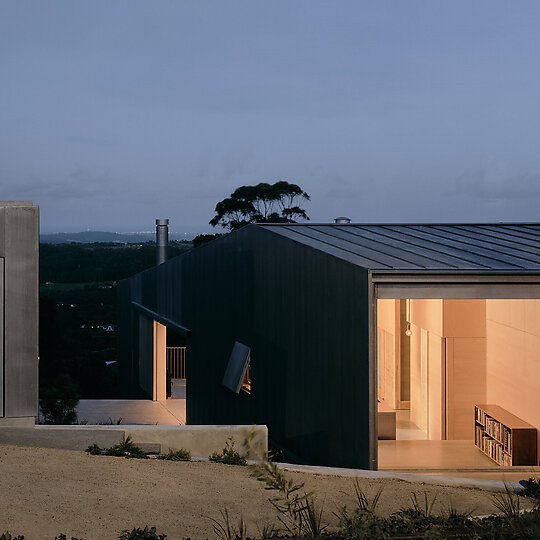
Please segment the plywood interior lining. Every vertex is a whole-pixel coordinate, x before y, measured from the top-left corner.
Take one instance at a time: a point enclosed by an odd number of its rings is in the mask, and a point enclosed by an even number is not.
[[[407,340],[410,351],[410,415],[411,429],[418,428],[428,440],[474,440],[474,403],[495,403],[534,427],[538,430],[538,448],[540,448],[540,300],[532,299],[447,300],[430,299],[426,300],[379,300],[379,331],[384,337],[384,368],[380,383],[384,388],[384,403],[398,408],[401,366],[396,344]],[[408,302],[407,316],[412,332],[411,337],[404,337],[403,325],[399,326],[399,312],[403,313],[401,302]]]

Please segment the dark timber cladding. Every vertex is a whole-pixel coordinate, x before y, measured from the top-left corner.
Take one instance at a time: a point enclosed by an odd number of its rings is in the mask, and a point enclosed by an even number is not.
[[[147,329],[152,318],[187,336],[187,419],[189,424],[268,424],[270,440],[309,463],[333,466],[377,468],[376,361],[376,300],[383,292],[412,294],[411,282],[416,282],[418,297],[434,297],[430,284],[438,282],[436,293],[458,298],[504,294],[503,283],[524,283],[515,297],[540,297],[540,224],[493,224],[457,225],[268,224],[248,226],[120,283],[121,367],[128,395],[148,395],[151,373],[151,340]],[[251,395],[233,393],[221,384],[233,346],[236,341],[251,348]]]
[[[125,389],[129,395],[139,392],[137,381],[144,383],[145,372],[141,373],[141,350],[136,351],[138,322],[126,316],[131,310],[133,319],[149,316],[132,305],[137,304],[190,330],[187,340],[187,419],[189,424],[267,424],[272,441],[309,463],[370,468],[369,360],[368,327],[368,275],[365,269],[256,226],[248,226],[237,232],[211,242],[121,283],[120,290],[123,325],[120,348],[126,380],[132,372],[132,387]],[[252,394],[235,394],[221,384],[235,340],[250,347]]]

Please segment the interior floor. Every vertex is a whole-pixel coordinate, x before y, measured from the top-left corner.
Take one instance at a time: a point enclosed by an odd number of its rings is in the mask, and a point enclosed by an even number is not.
[[[382,440],[378,442],[379,462],[379,470],[386,470],[416,471],[420,469],[427,470],[463,470],[470,469],[485,470],[500,469],[499,465],[479,451],[475,446],[473,441],[445,440],[440,441],[432,440]]]
[[[427,440],[427,433],[419,428],[419,427],[410,420],[410,410],[396,410],[396,440]]]

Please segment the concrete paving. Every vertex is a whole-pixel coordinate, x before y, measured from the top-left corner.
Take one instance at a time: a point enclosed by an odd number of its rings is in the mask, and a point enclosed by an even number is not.
[[[158,402],[147,400],[80,400],[77,411],[79,421],[84,421],[90,424],[104,423],[110,421],[115,425],[120,419],[121,425],[130,424],[157,425],[185,425],[186,417],[186,399],[167,399],[166,401]]]
[[[387,471],[377,471],[328,467],[296,465],[282,463],[278,463],[279,467],[285,470],[292,471],[296,471],[309,472],[317,474],[324,474],[376,479],[377,478],[390,478],[426,484],[437,485],[444,485],[458,487],[467,487],[499,492],[504,492],[507,486],[512,488],[517,492],[522,491],[523,487],[518,482],[508,482],[497,480],[492,480],[422,474],[416,474]]]

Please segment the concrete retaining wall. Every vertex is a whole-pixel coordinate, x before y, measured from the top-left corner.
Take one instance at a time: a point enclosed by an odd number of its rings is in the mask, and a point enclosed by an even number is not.
[[[31,428],[0,428],[0,444],[79,450],[84,450],[90,445],[95,443],[102,447],[109,447],[130,436],[135,443],[149,443],[160,444],[163,452],[167,452],[170,448],[175,449],[186,448],[194,457],[207,457],[212,453],[223,449],[228,438],[232,438],[235,442],[237,450],[242,453],[242,443],[251,431],[252,426],[171,426],[149,425],[118,425],[104,426],[80,425],[68,426],[38,425]],[[268,432],[266,426],[255,426],[252,447],[267,450]]]
[[[81,429],[82,426],[37,426],[28,428],[18,427],[0,427],[0,444],[74,450],[84,451],[90,445],[95,443],[102,447],[109,447],[122,441],[124,437],[124,429],[111,430],[107,429],[101,429],[95,425],[93,430]]]

